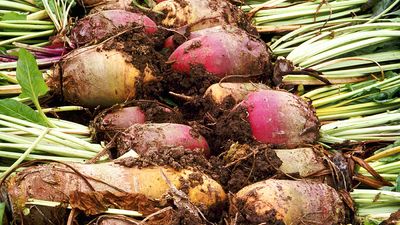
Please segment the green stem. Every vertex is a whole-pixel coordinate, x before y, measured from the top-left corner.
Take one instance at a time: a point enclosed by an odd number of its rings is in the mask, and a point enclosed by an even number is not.
[[[62,157],[56,156],[42,155],[30,154],[24,159],[27,160],[51,160],[63,162],[71,162],[84,163],[87,161],[84,159],[75,158],[67,157]],[[13,159],[17,159],[21,157],[22,153],[11,152],[7,151],[0,151],[0,157]]]
[[[66,147],[46,145],[41,144],[39,145],[35,145],[34,149],[33,150],[51,154],[59,156],[72,157],[74,157],[86,159],[90,159],[97,155],[96,154],[96,153],[86,151],[86,150],[75,149]],[[0,148],[3,149],[15,149],[20,150],[25,149],[31,145],[32,144],[26,144],[4,143],[0,143]]]
[[[27,16],[27,20],[39,20],[46,19],[48,18],[48,14],[47,14],[46,10],[40,10],[40,11],[33,13],[32,13]]]
[[[26,35],[13,38],[8,39],[6,40],[0,41],[0,46],[7,45],[5,44],[10,44],[14,42],[30,39],[41,37],[48,36],[52,35],[54,32],[54,30],[46,30],[48,31],[35,32],[31,34]]]
[[[25,152],[9,167],[9,169],[0,175],[0,178],[2,178],[5,176],[6,176],[12,172],[21,162],[25,160],[28,156],[36,147],[42,140],[47,133],[48,133],[49,129],[48,128],[44,130],[40,135]]]
[[[27,5],[29,4],[24,4],[18,3],[11,1],[1,0],[0,3],[0,8],[6,8],[20,10],[30,12],[36,12],[40,11],[40,9]]]
[[[42,25],[24,24],[18,24],[6,23],[0,22],[0,28],[16,29],[21,30],[45,30],[54,29],[54,26],[52,25]],[[14,36],[18,36],[25,35],[33,33],[34,32],[18,32],[17,35],[12,35]],[[3,33],[11,33],[9,32],[1,32],[0,35]]]
[[[341,100],[349,98],[359,93],[361,93],[371,88],[378,87],[396,80],[398,80],[398,77],[393,77],[384,80],[380,82],[376,82],[376,83],[369,86],[352,91],[353,92],[344,93],[340,95],[330,97],[313,101],[313,106],[315,107],[319,107],[333,102],[337,102]]]

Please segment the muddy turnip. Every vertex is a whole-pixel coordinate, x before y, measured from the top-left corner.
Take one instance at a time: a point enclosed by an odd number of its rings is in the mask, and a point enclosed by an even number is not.
[[[213,32],[202,34],[185,42],[181,45],[170,55],[169,60],[174,71],[186,74],[190,74],[192,67],[197,66],[203,67],[205,71],[219,77],[223,77],[229,75],[261,75],[263,74],[270,75],[270,54],[262,41],[251,36],[243,30],[234,27],[230,27],[217,32]]]
[[[253,138],[261,143],[272,144],[284,148],[290,148],[303,147],[307,144],[312,144],[319,138],[319,122],[311,105],[302,99],[295,95],[284,91],[270,90],[261,90],[250,94],[236,107],[236,111],[244,108],[247,114],[246,118],[250,126]]]
[[[142,85],[155,79],[157,67],[153,64],[149,58],[132,54],[118,49],[119,43],[110,41],[99,45],[91,46],[74,50],[63,58],[59,65],[59,69],[48,82],[49,86],[56,92],[61,93],[65,100],[74,104],[88,107],[105,106],[105,107],[131,100],[137,97],[137,91]],[[112,49],[108,47],[111,42],[115,47]]]
[[[148,34],[153,34],[157,31],[157,27],[156,23],[146,16],[144,15],[123,10],[105,10],[87,16],[79,20],[71,31],[70,38],[72,42],[76,47],[90,43],[96,43],[101,41],[111,36],[123,31],[136,28],[138,30],[143,27],[144,32]]]
[[[157,166],[141,168],[135,167],[127,167],[113,163],[89,164],[80,164],[76,163],[66,164],[53,163],[51,164],[30,167],[20,172],[7,181],[8,198],[13,208],[14,215],[20,219],[26,201],[30,198],[41,200],[64,202],[68,203],[73,195],[78,192],[83,194],[90,195],[95,191],[104,193],[109,192],[115,194],[142,194],[151,200],[162,200],[170,189],[168,181],[179,190],[190,178],[194,172],[189,170],[182,170],[178,171],[167,167],[161,167]],[[189,185],[187,195],[190,202],[206,211],[213,205],[219,204],[225,200],[226,196],[222,188],[218,183],[202,173],[197,173],[203,182]],[[29,216],[25,218],[26,224],[31,224],[36,221],[35,225],[44,224],[48,224],[49,218],[36,218],[28,217],[30,216],[41,216],[33,211],[37,208],[33,207]],[[49,210],[43,211],[52,217],[58,217],[58,213],[49,214]]]
[[[345,223],[345,207],[338,194],[333,188],[321,183],[308,182],[303,180],[296,181],[288,180],[279,180],[269,179],[248,186],[239,191],[235,196],[230,207],[230,212],[231,218],[237,218],[238,224],[258,224],[262,223],[271,224],[309,224],[320,223],[332,225]]]
[[[163,123],[167,122],[176,123],[183,121],[180,113],[175,110],[165,107],[160,104],[156,102],[150,101],[138,101],[137,106],[121,107],[115,106],[109,109],[105,110],[98,115],[93,122],[92,125],[94,127],[96,136],[102,140],[111,140],[114,136],[116,134],[123,131],[128,128],[132,125],[137,124],[142,124],[146,122]]]
[[[157,149],[170,146],[175,147],[179,147],[181,146],[189,150],[199,151],[206,156],[209,156],[210,152],[206,139],[189,126],[181,124],[165,123],[149,123],[145,124],[137,124],[133,125],[123,132],[118,134],[116,140],[118,152],[119,156],[132,149],[139,154],[143,154],[150,149]]]
[[[179,28],[187,26],[193,31],[220,25],[235,24],[250,24],[239,9],[228,1],[224,0],[217,1],[211,0],[166,0],[157,4],[153,9],[153,11],[164,13],[164,18],[162,21],[162,25],[175,28]]]

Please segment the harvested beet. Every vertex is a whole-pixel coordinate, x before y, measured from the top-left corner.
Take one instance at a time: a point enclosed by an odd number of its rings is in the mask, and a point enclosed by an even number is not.
[[[177,28],[189,25],[193,28],[196,27],[196,29],[202,29],[218,25],[235,23],[236,21],[234,15],[240,14],[239,9],[235,7],[226,0],[217,1],[209,0],[167,0],[160,3],[153,7],[153,11],[160,12],[164,13],[165,17],[162,21],[162,25]]]
[[[205,33],[201,32],[200,36],[193,38],[185,42],[174,51],[169,58],[174,71],[182,73],[189,74],[193,66],[202,66],[206,71],[219,77],[223,77],[229,75],[259,75],[266,74],[269,76],[271,64],[270,61],[270,54],[262,41],[251,36],[247,33],[239,28],[230,27],[217,32]]]
[[[150,149],[158,149],[170,146],[177,147],[181,146],[188,150],[201,151],[205,156],[209,156],[210,152],[206,139],[189,126],[181,124],[165,123],[150,123],[146,124],[137,124],[133,125],[123,132],[118,135],[116,140],[118,153],[117,155],[121,155],[132,149],[139,154],[143,154]]]
[[[232,219],[236,218],[237,224],[249,225],[266,223],[264,224],[313,224],[317,222],[331,225],[344,224],[345,220],[345,207],[338,194],[333,188],[321,183],[308,182],[304,180],[293,181],[291,180],[279,180],[269,179],[248,186],[239,191],[234,197],[230,206],[230,214]]]
[[[59,74],[55,73],[48,83],[54,91],[61,93],[65,100],[74,104],[89,107],[103,106],[105,107],[131,100],[136,98],[143,84],[153,81],[158,73],[158,66],[154,63],[153,47],[144,43],[140,43],[142,39],[137,40],[138,44],[127,47],[127,42],[123,43],[113,39],[97,45],[76,49],[65,56],[58,66],[60,67]]]
[[[235,108],[245,108],[247,115],[247,120],[250,125],[253,138],[262,143],[271,144],[285,148],[293,148],[305,146],[305,145],[314,143],[319,138],[319,123],[312,106],[299,97],[290,93],[284,91],[268,90],[261,90],[250,94]]]
[[[61,212],[65,213],[65,209],[59,208],[51,209],[32,207],[29,215],[23,216],[22,211],[26,201],[30,198],[41,200],[64,202],[79,208],[87,215],[96,215],[102,213],[107,207],[141,211],[145,216],[157,211],[157,202],[165,198],[170,190],[170,186],[167,181],[179,190],[184,189],[190,203],[207,212],[213,205],[220,204],[226,199],[226,195],[221,186],[205,174],[184,169],[179,171],[166,167],[157,166],[142,168],[134,167],[130,168],[112,163],[88,164],[71,163],[67,164],[54,163],[27,168],[7,181],[8,198],[17,222],[23,220],[24,224],[44,225],[49,224],[64,224],[55,222],[63,219]],[[191,182],[193,174],[203,181],[195,183]],[[186,187],[187,183],[192,184]]]
[[[111,140],[116,133],[121,132],[128,128],[134,124],[142,124],[146,122],[163,123],[167,122],[176,123],[182,122],[183,120],[180,114],[176,111],[169,108],[165,107],[160,104],[156,102],[150,101],[144,101],[142,102],[138,101],[138,106],[122,107],[115,106],[109,109],[105,110],[97,116],[93,122],[94,127],[96,136],[101,140]]]
[[[79,20],[71,31],[70,38],[72,42],[76,47],[90,43],[96,43],[101,41],[109,37],[118,33],[129,29],[133,29],[137,27],[137,29],[143,28],[144,32],[148,34],[154,34],[157,30],[157,24],[148,17],[144,15],[123,10],[105,10],[87,16]]]

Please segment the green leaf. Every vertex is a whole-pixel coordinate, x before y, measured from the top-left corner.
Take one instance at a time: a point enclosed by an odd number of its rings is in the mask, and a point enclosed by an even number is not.
[[[21,87],[21,91],[20,98],[29,98],[33,103],[44,121],[46,121],[47,126],[52,127],[56,126],[52,123],[51,123],[43,112],[39,103],[39,97],[44,95],[48,92],[48,88],[45,82],[39,69],[36,61],[33,55],[26,50],[21,48],[18,53],[19,54],[17,64],[16,77],[18,82]]]
[[[400,192],[400,175],[398,175],[396,179],[396,183],[395,190],[396,192]]]
[[[3,13],[0,20],[2,21],[9,20],[27,20],[27,15],[22,13],[14,12],[6,12],[8,13]]]
[[[33,102],[38,101],[39,97],[44,95],[48,92],[48,88],[46,84],[38,67],[36,60],[33,55],[24,49],[19,49],[19,58],[17,64],[16,77],[21,87],[22,91],[20,98],[29,97]]]
[[[3,221],[5,210],[5,204],[6,203],[2,202],[0,204],[0,225],[4,224],[3,223]]]
[[[31,122],[42,125],[46,126],[46,121],[42,118],[40,114],[28,106],[20,102],[13,99],[4,99],[0,100],[0,114],[1,114],[13,117]]]

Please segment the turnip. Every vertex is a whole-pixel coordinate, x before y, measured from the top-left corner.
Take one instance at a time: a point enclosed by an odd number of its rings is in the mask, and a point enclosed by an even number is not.
[[[110,41],[98,45],[77,49],[66,55],[60,63],[60,74],[56,73],[48,82],[52,89],[61,93],[65,100],[74,104],[90,107],[103,106],[110,106],[117,103],[121,103],[135,98],[139,89],[142,85],[155,79],[156,67],[148,58],[139,55],[142,48],[137,48],[135,53],[130,52],[128,53],[123,50],[124,47],[122,43]],[[141,54],[146,54],[150,55],[152,54],[147,52]],[[108,46],[113,45],[113,50]]]
[[[220,25],[235,24],[243,25],[249,23],[242,12],[228,1],[224,0],[217,1],[211,0],[165,0],[153,7],[153,11],[164,13],[164,18],[162,21],[162,25],[170,27],[177,28],[188,26],[193,30],[198,30]]]
[[[111,140],[116,133],[121,132],[128,128],[132,125],[137,123],[142,124],[146,122],[162,123],[165,122],[179,122],[183,121],[180,114],[174,110],[163,106],[158,103],[150,101],[144,101],[142,102],[138,101],[138,106],[120,107],[116,106],[109,109],[105,110],[98,115],[93,122],[93,126],[95,129],[95,134],[102,139]]]
[[[219,32],[211,32],[191,39],[185,42],[181,45],[170,55],[169,60],[172,65],[172,69],[177,72],[189,74],[193,66],[199,66],[203,67],[205,71],[219,77],[223,77],[229,75],[261,75],[263,74],[270,75],[270,54],[262,41],[251,36],[243,30],[236,28],[230,27]]]
[[[94,43],[99,42],[109,37],[125,30],[132,29],[136,27],[143,27],[144,32],[148,34],[153,34],[157,31],[157,27],[156,23],[146,16],[144,15],[123,10],[105,10],[87,16],[79,20],[71,31],[70,38],[73,44],[76,46],[84,45],[88,43]]]
[[[334,189],[324,184],[320,183],[309,182],[304,180],[295,181],[289,180],[279,180],[269,179],[248,186],[239,191],[234,197],[230,206],[230,212],[231,218],[237,218],[237,224],[259,224],[263,223],[268,224],[295,224],[328,224],[333,225],[345,223],[345,207],[338,194]]]
[[[206,139],[189,126],[181,124],[165,123],[148,123],[146,124],[135,124],[131,126],[123,132],[119,133],[116,139],[118,154],[119,156],[132,149],[139,154],[143,154],[151,148],[157,149],[170,146],[177,147],[181,146],[187,149],[202,152],[205,156],[209,156],[210,152]]]
[[[219,105],[226,101],[231,100],[236,104],[243,100],[250,92],[252,92],[264,89],[266,90],[271,89],[267,85],[260,83],[231,83],[225,82],[227,83],[219,83],[211,85],[205,92],[204,97],[209,99],[215,104]]]
[[[279,148],[293,148],[300,147],[314,143],[318,138],[319,132],[319,122],[311,105],[299,97],[290,93],[284,91],[270,90],[261,90],[247,95],[244,100],[237,105],[228,115],[225,119],[221,120],[218,129],[221,129],[220,133],[234,120],[233,122],[241,123],[241,129],[247,132],[246,127],[250,127],[251,134],[243,133],[242,140],[245,136],[250,137],[259,142],[267,144],[271,144]]]
[[[179,190],[186,184],[189,183],[187,191],[188,200],[194,205],[205,211],[214,205],[220,204],[227,198],[221,186],[215,181],[204,174],[184,169],[179,171],[169,168],[156,166],[143,168],[133,167],[129,168],[115,163],[85,164],[72,163],[67,166],[57,163],[30,167],[20,172],[7,181],[8,199],[13,208],[13,213],[15,217],[21,219],[23,209],[26,201],[30,198],[34,199],[69,203],[71,196],[78,192],[89,195],[95,191],[99,193],[110,192],[115,194],[134,193],[142,194],[151,200],[159,201],[163,199],[170,189],[171,184]],[[36,215],[36,219],[28,216],[23,218],[27,225],[35,221],[34,225],[43,224],[48,224],[52,218],[46,218],[39,213],[33,213],[38,208],[33,207],[30,209],[32,217]],[[46,214],[52,217],[58,217],[58,213],[48,214],[49,210],[45,210]],[[198,177],[202,182],[194,182],[193,177]]]

